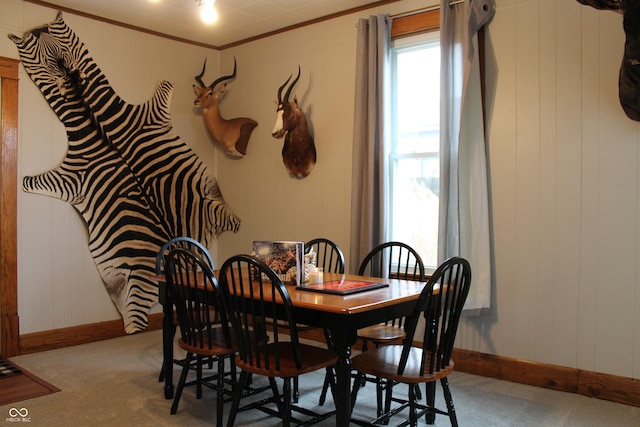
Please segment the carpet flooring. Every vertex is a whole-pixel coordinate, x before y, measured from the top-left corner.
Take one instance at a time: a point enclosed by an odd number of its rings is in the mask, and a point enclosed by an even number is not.
[[[10,361],[60,388],[60,392],[0,406],[0,422],[18,409],[27,411],[31,426],[51,427],[64,426],[209,426],[215,423],[215,391],[204,388],[202,400],[195,399],[195,387],[185,389],[177,413],[170,416],[171,401],[163,399],[163,383],[158,382],[158,375],[162,360],[162,331],[153,331],[89,344],[14,357]],[[454,372],[449,378],[460,426],[485,427],[589,427],[593,426],[640,427],[640,408],[621,404],[458,372]],[[318,407],[318,399],[325,371],[300,376],[301,405],[317,409],[333,410],[333,403],[329,402],[323,407]],[[370,419],[375,413],[375,387],[368,385],[361,390],[353,415],[361,419]],[[281,425],[279,420],[257,411],[249,411],[239,414],[235,426],[268,427]],[[435,427],[450,426],[449,419],[443,416],[437,416]],[[335,419],[331,418],[319,425],[335,426]],[[442,402],[441,389],[437,388],[436,402]],[[174,376],[177,380],[179,367],[175,367]],[[224,418],[229,408],[227,403]],[[405,392],[399,387],[398,393]]]

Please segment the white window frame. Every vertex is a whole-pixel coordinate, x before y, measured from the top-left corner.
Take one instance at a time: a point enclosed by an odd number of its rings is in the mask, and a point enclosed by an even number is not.
[[[388,110],[388,125],[390,141],[388,155],[389,196],[387,200],[387,221],[386,228],[388,235],[386,240],[403,240],[410,245],[415,247],[423,258],[427,270],[435,269],[437,262],[437,222],[435,226],[436,235],[431,235],[430,241],[434,239],[432,248],[429,243],[429,251],[421,250],[422,245],[403,239],[399,239],[394,233],[394,221],[396,220],[393,209],[395,167],[396,161],[407,159],[434,159],[439,163],[439,144],[435,144],[437,151],[430,150],[400,153],[397,150],[398,127],[397,118],[398,107],[397,92],[397,58],[398,54],[417,49],[423,49],[425,45],[438,44],[440,34],[437,30],[426,33],[394,39],[390,47],[390,67],[391,71],[390,88],[390,105]],[[439,140],[439,117],[437,117],[435,133],[434,139]],[[439,103],[439,88],[436,95]],[[437,212],[435,212],[436,222],[437,218]],[[437,65],[439,70],[439,62]]]

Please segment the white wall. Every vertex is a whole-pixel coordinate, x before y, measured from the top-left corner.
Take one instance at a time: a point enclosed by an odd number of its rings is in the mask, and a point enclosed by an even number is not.
[[[625,116],[618,102],[617,80],[624,42],[621,15],[581,6],[577,1],[498,1],[498,10],[489,31],[495,60],[488,68],[488,89],[493,95],[489,130],[495,257],[495,279],[492,315],[481,319],[469,319],[463,323],[457,344],[465,348],[512,357],[636,378],[640,378],[640,289],[638,271],[640,266],[639,153],[640,136],[638,124]]]
[[[499,355],[636,378],[640,378],[640,289],[637,272],[640,266],[640,188],[638,184],[640,134],[637,123],[626,118],[617,100],[617,76],[624,40],[620,15],[598,11],[567,0],[498,0],[497,14],[489,29],[487,74],[490,166],[494,232],[495,278],[492,315],[463,320],[456,346]],[[161,78],[176,84],[172,107],[175,127],[213,169],[226,199],[243,221],[239,234],[223,233],[211,250],[218,260],[251,249],[252,239],[308,239],[322,235],[336,240],[349,253],[351,155],[356,27],[357,18],[381,11],[393,14],[424,7],[424,0],[408,0],[259,40],[219,53],[192,47],[69,15],[64,17],[85,43],[118,92],[133,103],[147,99]],[[70,207],[60,201],[19,192],[19,306],[22,333],[117,318],[88,254],[83,224]],[[240,160],[224,156],[205,135],[200,118],[193,113],[191,85],[205,55],[210,59],[206,80],[214,77],[216,60],[220,59],[220,73],[226,73],[236,56],[239,71],[220,104],[225,116],[250,116],[258,121],[245,158]],[[295,91],[313,126],[319,162],[306,180],[289,179],[280,158],[282,142],[269,136],[274,122],[276,89],[300,64],[303,73]],[[39,173],[59,164],[67,143],[62,128],[31,81],[23,73],[20,86],[20,175]],[[17,33],[52,20],[56,12],[14,0],[0,0],[0,29]],[[0,56],[18,57],[13,44],[0,37]],[[116,39],[126,39],[125,48],[119,48]]]

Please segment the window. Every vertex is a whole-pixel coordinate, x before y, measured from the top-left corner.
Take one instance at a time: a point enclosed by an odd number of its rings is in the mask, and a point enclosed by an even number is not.
[[[387,227],[390,240],[402,241],[412,246],[420,253],[427,268],[435,268],[437,264],[439,192],[439,158],[440,58],[439,31],[393,40],[391,51],[391,103],[389,111],[390,141],[389,164],[390,190],[388,212],[389,223]]]

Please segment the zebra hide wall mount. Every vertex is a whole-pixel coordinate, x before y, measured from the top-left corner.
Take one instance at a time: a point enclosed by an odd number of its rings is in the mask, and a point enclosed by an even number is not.
[[[208,247],[215,235],[227,230],[238,231],[241,222],[224,201],[216,180],[192,149],[181,140],[172,127],[169,107],[173,88],[172,84],[166,81],[160,83],[152,99],[140,105],[129,104],[117,95],[83,43],[58,14],[55,21],[27,32],[22,37],[8,35],[17,47],[24,68],[64,126],[68,137],[67,153],[59,166],[44,173],[23,178],[23,191],[54,197],[69,203],[80,213],[88,229],[89,249],[108,293],[123,319],[125,332],[133,333],[147,328],[149,309],[157,302],[158,286],[151,276],[155,275],[155,259],[162,245],[173,237],[188,236],[198,240]]]

